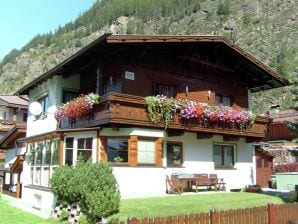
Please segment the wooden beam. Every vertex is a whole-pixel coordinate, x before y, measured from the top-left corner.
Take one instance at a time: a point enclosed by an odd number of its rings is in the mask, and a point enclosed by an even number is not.
[[[262,139],[262,138],[246,137],[246,143],[260,142]]]
[[[184,134],[184,130],[182,129],[167,129],[167,133],[168,137],[181,136]]]
[[[239,141],[240,137],[241,136],[233,135],[223,135],[223,140],[226,141]]]
[[[197,139],[205,139],[212,138],[213,137],[213,133],[199,132],[197,132]]]
[[[60,136],[59,154],[59,167],[62,167],[63,165],[63,158],[64,144],[64,136],[62,133]]]

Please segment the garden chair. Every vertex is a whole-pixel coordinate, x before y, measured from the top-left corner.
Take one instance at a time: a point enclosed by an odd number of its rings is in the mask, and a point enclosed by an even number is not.
[[[171,178],[171,180],[167,174],[166,176],[167,192],[167,193],[171,194],[172,193],[176,193],[180,194],[183,193],[183,183],[177,178]]]
[[[213,185],[216,191],[219,190],[224,191],[226,190],[225,185],[227,183],[224,183],[223,178],[218,178],[217,174],[209,174],[209,180],[211,184],[212,187]]]

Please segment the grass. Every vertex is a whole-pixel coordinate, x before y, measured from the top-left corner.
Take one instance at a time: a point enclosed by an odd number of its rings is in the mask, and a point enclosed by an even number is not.
[[[140,218],[147,217],[162,217],[174,215],[187,214],[195,213],[196,214],[204,212],[209,212],[211,208],[218,210],[227,210],[241,208],[266,206],[269,203],[279,204],[284,203],[281,198],[262,194],[241,192],[235,193],[225,193],[203,194],[181,195],[176,195],[163,197],[121,200],[119,213],[109,217],[109,220],[125,220],[129,217],[136,217]],[[0,198],[0,224],[20,224],[18,223],[26,224],[59,224],[60,222],[53,219],[43,219],[39,217],[21,210],[8,204]]]
[[[162,217],[181,214],[187,215],[192,213],[196,214],[204,212],[209,212],[211,208],[218,210],[226,210],[251,207],[258,207],[265,206],[269,203],[280,204],[284,203],[281,198],[262,194],[241,192],[235,193],[225,193],[205,194],[166,196],[168,197],[161,197],[142,199],[133,199],[121,200],[120,209],[119,213],[109,217],[109,220],[125,220],[129,217],[136,217],[140,218],[145,217]]]
[[[53,219],[43,219],[30,213],[25,212],[22,210],[18,208],[12,206],[7,203],[0,198],[0,223],[3,224],[21,224],[19,223],[26,224],[57,224],[62,223]]]

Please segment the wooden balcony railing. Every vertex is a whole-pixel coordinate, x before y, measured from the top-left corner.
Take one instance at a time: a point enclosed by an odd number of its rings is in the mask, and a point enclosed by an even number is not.
[[[104,125],[127,125],[149,127],[164,128],[163,124],[158,124],[150,122],[146,110],[144,97],[137,96],[118,93],[111,93],[105,96],[104,95],[101,103],[93,108],[93,113],[82,119],[77,120],[71,124],[65,117],[61,122],[60,129],[94,127]],[[231,128],[214,126],[210,127],[201,125],[183,125],[176,116],[173,121],[169,126],[169,129],[186,130],[204,133],[243,136],[255,138],[264,138],[267,130],[267,125],[270,120],[266,117],[262,117],[258,116],[256,119],[254,124],[250,127],[241,131],[237,128]]]

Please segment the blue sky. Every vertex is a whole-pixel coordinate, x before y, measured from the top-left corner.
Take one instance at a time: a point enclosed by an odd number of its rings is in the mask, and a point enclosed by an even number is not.
[[[14,48],[19,49],[23,47],[28,42],[37,34],[46,33],[50,31],[54,31],[59,26],[76,19],[79,14],[89,9],[96,0],[0,0],[0,60]]]

